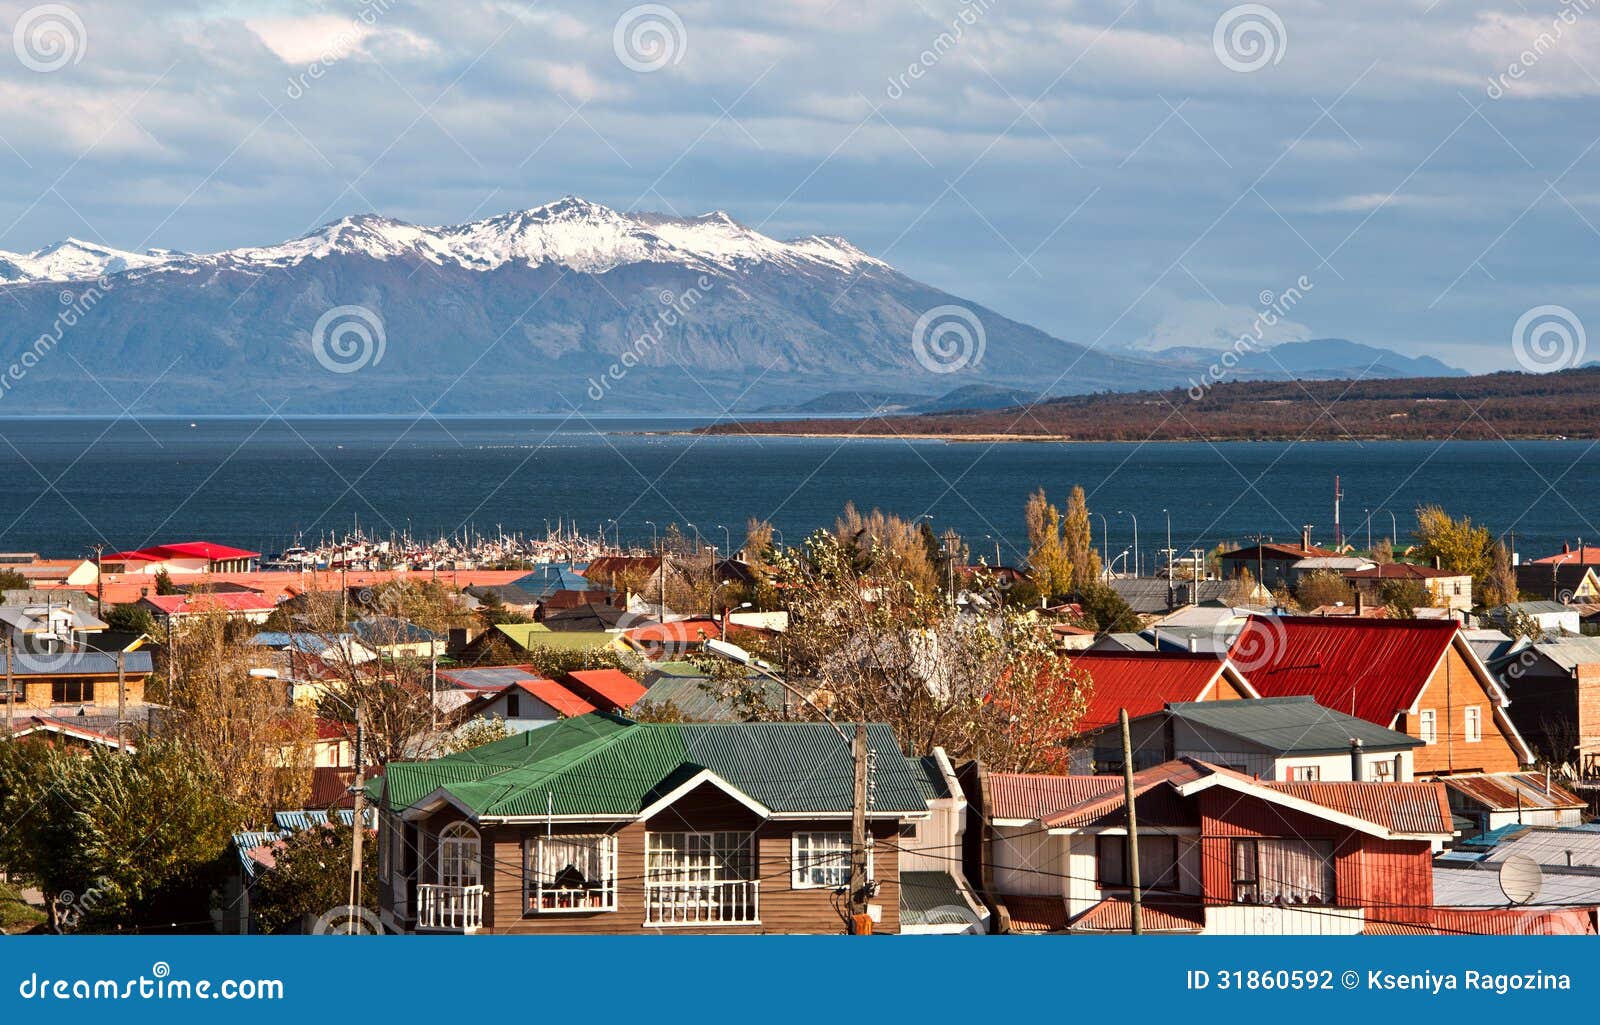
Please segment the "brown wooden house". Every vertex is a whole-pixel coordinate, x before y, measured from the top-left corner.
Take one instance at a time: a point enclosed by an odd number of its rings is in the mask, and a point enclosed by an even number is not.
[[[853,771],[850,744],[826,722],[643,724],[599,713],[577,717],[434,761],[391,764],[372,789],[380,804],[380,910],[385,928],[394,932],[643,934],[675,930],[735,933],[837,933],[845,931]],[[869,821],[874,931],[899,932],[899,836],[929,814],[922,763],[904,758],[887,726],[868,728],[873,775]]]

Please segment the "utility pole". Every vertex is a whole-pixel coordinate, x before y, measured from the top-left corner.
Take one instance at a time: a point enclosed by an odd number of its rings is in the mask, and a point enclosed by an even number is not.
[[[357,730],[355,750],[355,767],[352,853],[348,903],[351,908],[358,906],[358,899],[361,892],[361,874],[364,834],[364,711],[364,700],[358,700],[356,707]],[[354,935],[356,915],[350,914],[347,923],[347,934]]]
[[[5,643],[5,665],[7,716],[7,733],[8,739],[14,735],[14,712],[16,701],[14,680],[13,659],[14,645],[11,637],[7,636]]]
[[[125,670],[126,650],[118,650],[117,655],[117,697],[118,701],[117,716],[117,727],[116,731],[118,753],[123,754],[126,750],[126,736],[125,721],[126,709]]]
[[[854,768],[854,781],[852,803],[852,830],[849,887],[850,933],[857,934],[870,932],[867,905],[867,860],[868,856],[867,821],[868,765],[867,729],[864,721],[858,719],[855,724],[852,745]]]
[[[1119,714],[1123,755],[1123,767],[1125,802],[1127,819],[1127,876],[1131,889],[1131,934],[1142,935],[1142,899],[1139,870],[1139,859],[1133,764],[1128,713],[1123,707]]]

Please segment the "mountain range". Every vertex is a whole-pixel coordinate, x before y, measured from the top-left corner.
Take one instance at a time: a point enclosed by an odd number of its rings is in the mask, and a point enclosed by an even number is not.
[[[579,412],[583,415],[774,410],[853,412],[885,406],[923,410],[1015,405],[1019,397],[1182,386],[1207,364],[1205,352],[1109,353],[1064,340],[911,278],[839,237],[816,235],[778,241],[719,212],[691,218],[616,211],[572,196],[553,203],[454,226],[425,227],[375,215],[349,216],[281,244],[198,254],[165,249],[125,251],[72,238],[30,253],[0,252],[0,357],[10,364],[30,349],[36,357],[0,382],[0,413],[86,412],[110,392],[139,412],[252,414],[281,404],[285,413]],[[1455,371],[1354,342],[1286,343],[1235,371],[1239,377],[1436,375]]]

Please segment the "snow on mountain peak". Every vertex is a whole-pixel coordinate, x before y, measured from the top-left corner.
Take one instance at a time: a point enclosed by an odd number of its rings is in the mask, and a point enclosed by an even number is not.
[[[421,260],[437,265],[489,271],[508,264],[557,265],[581,273],[603,273],[619,266],[638,263],[681,264],[701,271],[736,271],[747,265],[772,264],[850,272],[864,265],[887,267],[837,236],[809,236],[788,241],[774,240],[719,210],[691,218],[649,213],[625,213],[570,195],[543,205],[454,226],[424,227],[371,214],[349,215],[288,241],[270,246],[240,248],[204,256],[161,250],[136,254],[69,239],[31,254],[0,253],[0,283],[87,278],[127,270],[167,269],[190,272],[206,267],[268,268],[294,266],[306,260],[346,256]]]

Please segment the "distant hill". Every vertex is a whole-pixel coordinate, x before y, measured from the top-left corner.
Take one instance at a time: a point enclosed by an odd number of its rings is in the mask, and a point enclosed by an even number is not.
[[[959,439],[1057,439],[1078,441],[1428,439],[1478,440],[1600,437],[1600,420],[1593,414],[1600,397],[1600,368],[1582,368],[1544,375],[1518,373],[1360,381],[1226,382],[1212,387],[1063,397],[1018,408],[846,419],[731,423],[703,429],[704,433],[834,434],[864,437],[891,435]]]
[[[1036,398],[1036,394],[1022,390],[980,385],[970,385],[936,396],[863,390],[845,390],[829,392],[799,404],[769,407],[758,412],[774,414],[859,414],[941,412],[959,410],[994,409],[1024,404]]]
[[[1288,343],[1236,353],[1237,360],[1228,368],[1231,380],[1344,379],[1434,377],[1464,377],[1470,374],[1429,356],[1409,357],[1394,351],[1339,338],[1324,338]],[[1222,358],[1224,350],[1201,346],[1179,346],[1152,352],[1142,350],[1139,355],[1200,374]]]

